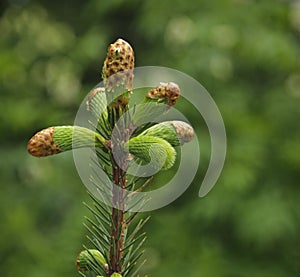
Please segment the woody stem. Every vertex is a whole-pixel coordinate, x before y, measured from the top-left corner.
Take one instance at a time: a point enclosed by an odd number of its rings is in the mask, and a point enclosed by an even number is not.
[[[119,167],[114,160],[113,171],[113,176],[114,184],[118,186],[113,188],[113,198],[114,206],[112,210],[112,222],[111,231],[110,254],[110,264],[111,268],[109,273],[110,275],[115,272],[122,273],[123,266],[122,261],[125,235],[126,227],[124,207],[124,199],[125,195],[123,190],[118,189],[117,187],[125,189],[126,183],[126,173]]]

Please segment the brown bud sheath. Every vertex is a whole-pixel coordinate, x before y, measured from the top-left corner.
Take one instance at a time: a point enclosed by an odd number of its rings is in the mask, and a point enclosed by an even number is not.
[[[30,140],[27,147],[29,153],[34,156],[38,157],[42,157],[60,153],[64,151],[65,150],[60,149],[57,145],[53,140],[54,131],[54,127],[51,127],[46,129],[42,130],[34,135]]]
[[[158,102],[166,102],[167,105],[171,106],[175,105],[180,95],[180,90],[179,86],[175,83],[171,82],[167,83],[160,83],[160,85],[155,88],[152,89],[147,93],[146,98],[156,100],[158,100]]]
[[[128,43],[122,39],[118,39],[117,41],[109,46],[106,59],[104,62],[103,71],[103,76],[106,89],[108,92],[114,90],[114,88],[120,85],[120,84],[124,84],[128,91],[132,91],[133,72],[134,66],[134,52],[132,48],[129,43]]]
[[[183,145],[183,144],[191,141],[194,137],[194,131],[192,127],[188,124],[182,121],[172,121],[171,123],[173,126],[177,135],[180,139],[181,145]]]

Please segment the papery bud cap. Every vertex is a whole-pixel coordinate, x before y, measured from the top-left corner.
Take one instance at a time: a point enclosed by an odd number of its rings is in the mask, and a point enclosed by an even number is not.
[[[180,121],[172,121],[171,123],[174,127],[175,131],[177,135],[180,139],[182,145],[183,144],[189,142],[194,138],[194,131],[192,127],[188,124],[186,122]]]
[[[106,59],[104,62],[103,71],[103,76],[106,89],[110,91],[121,84],[125,84],[128,91],[132,90],[133,73],[134,65],[134,52],[132,48],[129,43],[122,39],[118,39],[117,41],[109,46]]]
[[[34,135],[29,141],[27,146],[28,152],[32,155],[36,157],[42,157],[60,153],[65,151],[58,147],[58,146],[53,140],[54,131],[54,127],[50,127],[46,129],[44,129]]]
[[[161,101],[166,100],[166,104],[170,106],[171,106],[175,105],[180,95],[180,90],[179,86],[175,83],[174,82],[170,82],[168,83],[160,83],[160,85],[155,88],[151,89],[146,96],[147,98],[151,99],[155,99],[159,101]]]

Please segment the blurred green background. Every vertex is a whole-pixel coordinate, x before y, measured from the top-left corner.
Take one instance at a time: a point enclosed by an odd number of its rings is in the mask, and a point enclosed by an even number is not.
[[[114,0],[109,1],[7,0],[0,3],[0,132],[1,136],[0,153],[0,268],[1,276],[12,277],[20,276],[27,277],[79,276],[74,266],[74,260],[86,239],[86,231],[82,224],[87,211],[81,203],[88,200],[85,188],[77,175],[71,153],[40,159],[29,156],[26,149],[28,139],[38,130],[51,125],[72,124],[78,107],[84,97],[100,80],[100,73],[108,44],[121,37],[129,41],[135,49],[137,66],[154,65],[171,67],[186,73],[198,80],[210,91],[221,112],[227,129],[228,151],[224,170],[215,188],[203,199],[198,198],[197,194],[208,164],[210,149],[207,130],[198,113],[186,106],[186,114],[195,125],[199,135],[203,154],[199,173],[190,188],[176,201],[167,207],[151,212],[152,219],[146,227],[148,234],[146,257],[148,261],[142,271],[152,277],[170,276],[207,277],[269,276],[275,277],[300,276],[300,97],[300,1],[210,0],[187,1],[169,0],[134,1]]]

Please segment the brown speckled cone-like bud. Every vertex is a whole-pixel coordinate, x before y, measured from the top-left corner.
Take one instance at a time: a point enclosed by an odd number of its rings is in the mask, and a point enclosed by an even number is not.
[[[113,89],[121,84],[124,84],[128,91],[132,90],[133,73],[134,65],[134,52],[132,48],[129,43],[128,43],[122,39],[118,39],[117,41],[109,46],[106,59],[104,62],[103,71],[103,75],[105,86],[108,92],[113,90]]]
[[[167,105],[171,106],[175,105],[180,95],[180,90],[179,86],[175,83],[171,82],[167,83],[162,83],[157,87],[152,89],[147,93],[146,97],[150,99],[154,99],[163,101],[165,100]]]
[[[173,121],[171,122],[175,129],[177,135],[180,139],[181,143],[182,146],[185,143],[190,142],[194,137],[194,131],[192,127],[188,124],[182,121]]]
[[[34,156],[38,157],[42,157],[60,153],[64,151],[58,147],[53,140],[54,131],[54,127],[51,127],[46,129],[42,130],[34,135],[30,140],[27,147],[29,153]]]

